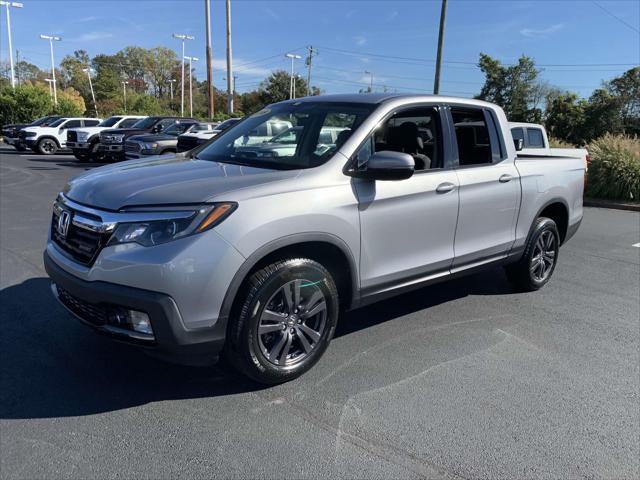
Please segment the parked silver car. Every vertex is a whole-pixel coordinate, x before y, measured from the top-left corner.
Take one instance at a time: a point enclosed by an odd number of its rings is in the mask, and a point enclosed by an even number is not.
[[[221,134],[215,141],[190,153],[130,162],[94,169],[70,181],[55,202],[44,262],[56,296],[68,310],[98,331],[143,347],[150,353],[184,362],[210,362],[222,353],[240,370],[259,382],[276,383],[296,378],[315,364],[326,350],[337,326],[339,312],[487,267],[505,264],[509,278],[520,288],[533,291],[547,284],[557,264],[559,247],[575,233],[582,219],[584,158],[518,157],[504,111],[495,105],[470,99],[389,94],[306,97],[271,105]],[[295,149],[277,157],[257,157],[242,150],[268,124],[300,128]],[[342,129],[329,149],[318,149],[322,128]]]

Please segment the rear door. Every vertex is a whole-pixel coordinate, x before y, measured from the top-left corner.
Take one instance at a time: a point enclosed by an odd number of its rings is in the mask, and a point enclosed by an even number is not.
[[[459,185],[460,206],[454,246],[454,254],[453,269],[492,260],[507,253],[515,240],[515,232],[520,194],[519,175],[512,159],[507,158],[506,148],[502,136],[497,127],[498,123],[489,109],[465,106],[460,108],[452,106],[448,111],[448,117],[455,136],[454,148],[457,148],[456,172]]]
[[[67,137],[67,130],[81,127],[82,123],[80,119],[70,119],[62,124],[59,128],[57,133],[57,137],[59,141],[60,145],[65,145]]]
[[[458,210],[458,181],[455,171],[450,163],[450,145],[444,143],[442,133],[444,124],[440,109],[433,107],[412,107],[397,111],[383,122],[355,154],[358,165],[362,167],[375,151],[392,150],[412,154],[416,161],[416,171],[411,178],[399,181],[375,181],[354,179],[354,185],[359,203],[361,230],[361,258],[360,262],[361,282],[364,294],[380,293],[414,281],[419,281],[428,277],[448,274],[454,255],[453,246]],[[396,135],[397,129],[402,129],[406,134]]]

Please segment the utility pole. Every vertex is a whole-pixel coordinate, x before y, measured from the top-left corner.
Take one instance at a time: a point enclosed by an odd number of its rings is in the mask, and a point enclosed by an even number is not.
[[[311,96],[311,75],[312,63],[312,59],[314,55],[317,55],[317,50],[314,49],[313,46],[309,46],[308,49],[309,52],[306,61],[308,71],[307,74],[307,96]]]
[[[173,85],[176,81],[175,79],[171,79],[169,80],[170,86],[170,99],[173,100],[174,98],[173,89]]]
[[[126,81],[122,81],[123,88],[124,106],[124,111],[125,115],[127,111],[127,107],[126,90],[126,85],[130,82]]]
[[[190,95],[189,93],[190,103],[190,117],[193,117],[193,105],[192,84],[192,62],[198,61],[199,59],[200,58],[190,56],[184,57],[189,60],[189,89]]]
[[[173,37],[182,41],[182,58],[181,81],[181,116],[184,116],[184,98],[185,68],[185,40],[194,40],[194,36],[183,34],[178,34],[174,33]]]
[[[437,51],[436,67],[435,71],[434,88],[434,94],[438,96],[440,89],[440,77],[441,73],[442,53],[445,31],[445,26],[447,6],[447,0],[442,0],[440,20],[439,33]]]
[[[206,37],[206,51],[207,73],[207,88],[208,110],[208,115],[210,120],[213,120],[215,111],[214,98],[213,73],[212,72],[212,52],[211,27],[210,0],[205,0]]]
[[[8,45],[10,61],[11,81],[12,88],[15,89],[15,75],[13,59],[13,53],[11,28],[10,17],[10,7],[19,8],[23,8],[23,4],[18,2],[10,2],[2,0],[0,2],[0,6],[6,6],[7,23],[8,39]]]
[[[48,35],[42,35],[41,33],[40,38],[43,39],[48,40],[50,44],[50,51],[52,72],[53,92],[54,101],[54,105],[57,106],[57,90],[55,72],[55,67],[53,49],[53,41],[61,41],[61,37]]]
[[[290,84],[290,99],[293,99],[294,93],[294,63],[295,59],[299,59],[302,57],[299,55],[290,53],[286,53],[284,57],[291,59],[291,63]]]
[[[97,108],[97,105],[93,88],[92,84],[91,73],[91,69],[92,68],[88,67],[87,68],[83,68],[83,71],[87,73],[91,92],[92,98],[94,104],[94,108],[96,115],[96,117],[100,117],[99,116]]]
[[[228,99],[227,106],[228,114],[231,115],[234,110],[234,103],[232,82],[233,80],[232,55],[231,32],[231,7],[230,0],[226,0],[226,32],[227,48],[226,52],[227,56],[227,91]]]

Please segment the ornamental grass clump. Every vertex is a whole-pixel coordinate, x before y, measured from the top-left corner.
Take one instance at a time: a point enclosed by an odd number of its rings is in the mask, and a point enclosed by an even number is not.
[[[588,197],[635,202],[640,202],[640,138],[630,136],[607,134],[589,144],[588,150],[591,157],[588,174],[587,193]]]

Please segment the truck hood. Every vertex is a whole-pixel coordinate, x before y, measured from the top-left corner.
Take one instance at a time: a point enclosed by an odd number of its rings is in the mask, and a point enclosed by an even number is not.
[[[124,134],[126,138],[132,135],[144,134],[149,132],[149,130],[142,129],[124,128],[120,129],[116,128],[112,128],[101,131],[101,133],[108,134]]]
[[[168,135],[162,134],[148,134],[146,135],[135,135],[128,138],[129,140],[133,140],[141,142],[152,142],[165,141],[170,140],[177,141],[177,136]]]
[[[68,198],[79,203],[98,208],[115,211],[129,206],[175,204],[198,204],[235,190],[293,178],[299,174],[300,170],[275,170],[249,167],[188,158],[181,155],[173,156],[153,157],[149,159],[125,162],[94,169],[69,181],[63,192]]]
[[[102,127],[95,126],[91,127],[81,127],[75,128],[70,130],[78,132],[84,132],[88,133],[89,136],[99,133],[108,129],[110,127]]]
[[[45,127],[38,126],[35,126],[31,127],[26,127],[21,130],[23,131],[32,132],[36,132],[40,134],[41,135],[52,135],[56,137],[59,132],[59,128]]]

